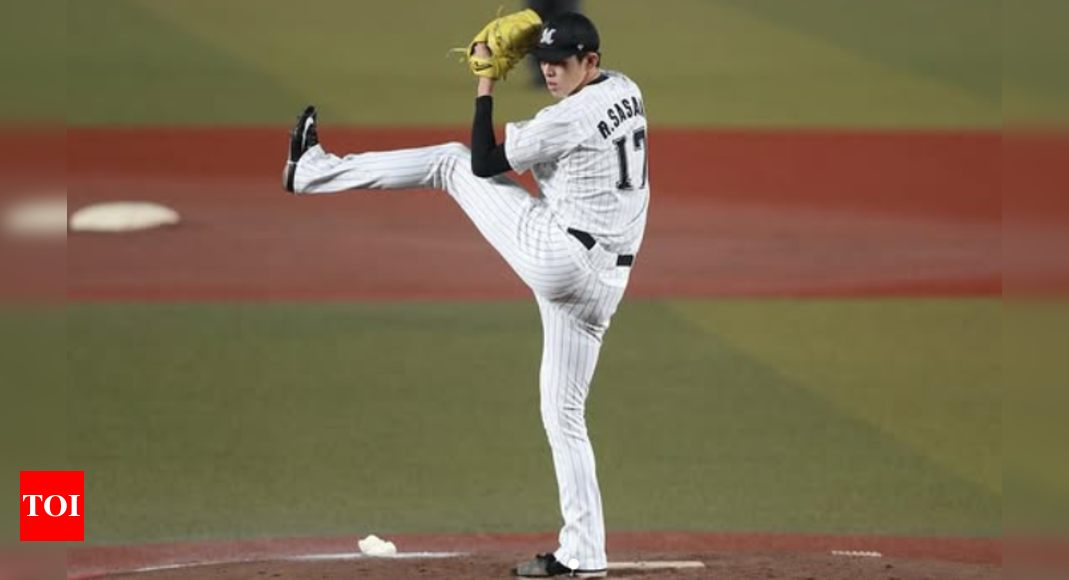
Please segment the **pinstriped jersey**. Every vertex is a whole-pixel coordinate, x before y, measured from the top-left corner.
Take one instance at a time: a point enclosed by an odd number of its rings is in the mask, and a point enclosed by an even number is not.
[[[505,152],[511,167],[520,174],[530,169],[545,200],[565,226],[590,233],[608,250],[621,254],[637,254],[643,238],[649,202],[648,142],[646,112],[640,89],[631,79],[617,72],[602,70],[603,80],[589,84],[578,92],[541,111],[530,121],[506,124]]]

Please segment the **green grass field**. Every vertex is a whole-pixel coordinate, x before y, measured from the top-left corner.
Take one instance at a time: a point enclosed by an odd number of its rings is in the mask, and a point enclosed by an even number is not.
[[[223,5],[211,0],[106,0],[68,4],[68,62],[68,121],[73,125],[221,123],[276,124],[288,119],[307,101],[319,103],[332,122],[388,125],[467,124],[474,85],[463,66],[445,57],[449,48],[463,45],[500,3],[468,2],[464,6],[431,0],[368,4],[343,0],[319,0],[296,12],[292,4],[259,0],[230,0]],[[815,0],[800,4],[768,0],[666,1],[618,0],[586,3],[588,11],[601,28],[606,66],[627,72],[643,85],[651,115],[661,125],[797,126],[1000,127],[1002,113],[1000,4],[994,0],[903,0],[863,6],[843,0]],[[523,75],[506,85],[499,107],[501,118],[521,118],[550,101],[544,91],[526,89]],[[1047,94],[1050,83],[1031,92]]]
[[[541,335],[535,308],[525,303],[455,304],[365,304],[343,305],[79,305],[68,309],[68,426],[68,467],[87,470],[87,536],[96,543],[210,537],[400,532],[526,531],[553,529],[556,524],[554,480],[538,414],[536,379]],[[699,301],[626,303],[608,337],[589,412],[612,530],[790,531],[991,536],[1001,528],[1001,392],[997,373],[1001,306],[995,300],[954,301]]]

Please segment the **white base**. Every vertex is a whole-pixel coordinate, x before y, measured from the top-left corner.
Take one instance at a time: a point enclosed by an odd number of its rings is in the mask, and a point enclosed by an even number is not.
[[[175,210],[159,204],[146,202],[116,202],[91,205],[76,211],[70,219],[69,227],[71,231],[103,233],[118,233],[139,231],[174,225],[180,223],[180,216]]]

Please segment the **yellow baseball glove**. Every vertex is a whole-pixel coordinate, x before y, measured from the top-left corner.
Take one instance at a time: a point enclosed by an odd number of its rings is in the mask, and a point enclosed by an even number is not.
[[[472,73],[477,76],[503,80],[511,69],[524,58],[528,51],[538,43],[538,36],[542,27],[542,20],[534,10],[527,9],[522,11],[498,17],[486,25],[473,39],[466,50],[464,56]],[[475,55],[475,46],[479,43],[486,43],[491,54],[488,58]]]

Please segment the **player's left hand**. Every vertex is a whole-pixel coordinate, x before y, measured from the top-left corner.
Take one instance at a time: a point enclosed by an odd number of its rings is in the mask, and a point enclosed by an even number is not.
[[[473,39],[467,49],[465,56],[471,72],[477,76],[498,80],[505,79],[509,71],[526,56],[527,52],[537,44],[538,35],[542,27],[542,20],[535,11],[529,9],[498,17],[486,25]],[[483,42],[489,50],[489,56],[483,51],[476,51],[476,46]]]

